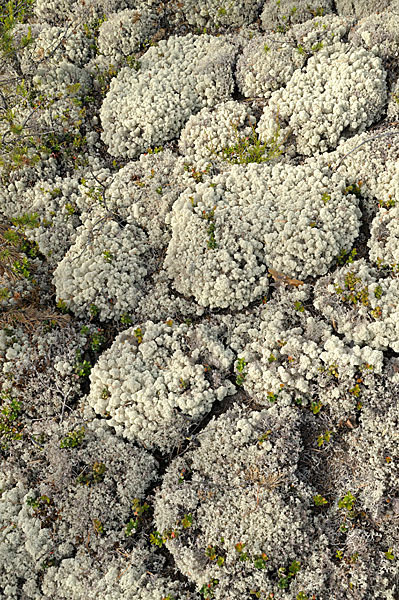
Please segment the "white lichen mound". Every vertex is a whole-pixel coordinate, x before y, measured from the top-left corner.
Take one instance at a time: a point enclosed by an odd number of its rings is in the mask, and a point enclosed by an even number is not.
[[[151,548],[144,548],[134,528],[130,536],[135,545],[131,554],[132,564],[129,568],[115,557],[115,547],[119,547],[126,539],[125,527],[134,516],[134,497],[143,506],[147,489],[157,477],[158,463],[151,454],[121,439],[116,439],[113,430],[92,422],[83,424],[76,413],[69,419],[37,419],[30,425],[34,440],[41,439],[32,447],[23,447],[15,460],[10,458],[6,477],[0,469],[0,526],[3,532],[0,541],[0,588],[7,598],[14,600],[23,594],[28,600],[61,598],[69,600],[80,600],[83,591],[86,598],[125,598],[123,588],[142,577],[147,569],[162,568],[162,561]],[[95,529],[95,525],[103,527],[102,536]],[[118,573],[126,576],[121,582]],[[77,431],[80,437],[72,437]],[[32,473],[32,462],[36,465]]]
[[[251,115],[250,107],[233,100],[225,103],[218,104],[214,109],[203,108],[199,113],[190,117],[181,133],[179,141],[179,150],[184,157],[196,163],[215,162],[224,162],[228,157],[227,149],[235,146],[241,137],[249,136],[252,131],[250,124],[256,120]]]
[[[40,111],[36,111],[29,122],[37,123],[36,127],[40,127],[42,132],[49,131],[60,136],[66,132],[79,136],[81,126],[85,119],[85,111],[82,107],[84,103],[84,99],[92,90],[91,78],[87,70],[65,60],[52,64],[39,67],[33,80],[37,90],[43,97]]]
[[[395,204],[392,208],[385,208],[381,207],[378,211],[371,224],[370,233],[370,237],[368,244],[370,250],[369,257],[372,262],[380,266],[387,266],[396,271],[399,269],[399,205]],[[398,188],[398,173],[396,178],[396,182],[392,182],[395,192]],[[395,199],[398,194],[394,194]],[[394,203],[397,200],[392,199]]]
[[[319,16],[301,23],[295,25],[290,29],[289,34],[294,40],[295,51],[303,55],[316,54],[320,48],[342,40],[348,33],[356,19],[338,16],[334,14],[328,14],[324,16]]]
[[[234,392],[235,388],[225,377],[234,357],[231,351],[226,349],[218,338],[219,331],[202,325],[191,329],[186,324],[176,325],[171,321],[155,324],[151,320],[138,327],[132,327],[118,336],[109,350],[103,353],[90,374],[91,386],[88,402],[99,415],[110,414],[109,424],[115,427],[117,433],[128,439],[137,441],[147,448],[157,447],[168,452],[178,444],[191,424],[209,411],[213,403]]]
[[[387,112],[387,117],[390,121],[394,121],[398,120],[399,116],[399,78],[392,87],[392,91],[389,97]]]
[[[289,393],[295,393],[296,397],[317,392],[316,382],[322,362],[319,357],[324,344],[331,336],[330,327],[311,316],[304,308],[303,301],[307,298],[306,290],[299,290],[291,293],[290,307],[278,300],[272,300],[266,303],[259,314],[256,323],[241,323],[232,331],[232,344],[238,355],[234,371],[245,391],[259,403],[268,406],[282,390]]]
[[[122,314],[134,312],[144,288],[144,279],[147,274],[148,256],[148,241],[145,232],[132,221],[124,225],[115,220],[99,219],[94,223],[80,226],[77,238],[55,270],[53,276],[57,301],[62,300],[78,316],[89,316],[94,310],[101,320],[120,318]],[[96,306],[90,314],[90,306]]]
[[[359,370],[365,372],[362,380],[364,385],[371,385],[373,375],[382,373],[383,353],[369,347],[350,346],[333,334],[332,328],[323,321],[312,316],[305,307],[309,293],[309,288],[288,289],[282,285],[276,298],[269,301],[254,314],[251,319],[241,318],[230,324],[229,346],[235,351],[237,358],[234,365],[236,381],[258,405],[267,406],[276,402],[280,404],[294,401],[302,405],[321,402],[328,407],[333,415],[340,419],[352,410],[354,398],[348,391],[356,385],[356,375]],[[370,370],[372,376],[367,375]]]
[[[176,290],[187,296],[192,296],[203,306],[241,308],[267,292],[268,286],[267,266],[291,276],[303,278],[325,274],[343,248],[351,246],[358,233],[361,215],[355,196],[345,193],[345,181],[315,160],[303,166],[250,164],[246,166],[235,165],[228,172],[217,175],[210,182],[198,183],[194,193],[183,193],[173,207],[171,216],[172,236],[164,264]]]
[[[262,97],[269,99],[272,93],[282,87],[289,81],[295,70],[303,66],[306,58],[305,54],[301,54],[294,46],[291,40],[288,41],[284,35],[276,33],[271,38],[269,35],[255,36],[245,44],[237,62],[236,71],[236,80],[239,91],[246,97]]]
[[[83,67],[90,59],[92,55],[89,39],[82,29],[66,26],[64,27],[50,26],[46,24],[42,24],[38,35],[34,37],[32,43],[27,45],[22,54],[21,66],[25,76],[30,73],[34,67],[45,66],[55,68],[61,61],[67,61],[73,64],[77,67]]]
[[[67,316],[60,317],[54,312],[48,311],[49,319],[58,317],[58,325],[48,332],[45,325],[36,325],[36,331],[31,335],[21,327],[16,327],[8,329],[0,329],[0,387],[2,392],[16,398],[22,403],[24,415],[32,417],[52,417],[61,413],[64,401],[67,397],[71,403],[80,393],[79,379],[76,375],[77,353],[83,349],[87,339],[79,330],[79,327],[67,322]]]
[[[374,19],[378,17],[378,13],[385,10],[391,6],[395,6],[395,0],[375,0],[372,4],[367,0],[336,0],[335,4],[338,14],[346,16],[351,15],[356,16],[357,19],[362,19],[373,14]]]
[[[55,265],[60,262],[69,248],[75,240],[77,235],[76,230],[81,224],[76,201],[80,195],[78,181],[73,177],[57,177],[53,180],[39,181],[20,195],[18,212],[12,205],[8,207],[8,216],[21,217],[25,214],[32,214],[37,215],[34,220],[34,227],[27,228],[25,232],[26,236],[29,240],[34,241],[38,244],[40,252],[44,254],[49,262]]]
[[[372,52],[378,56],[384,61],[397,58],[399,47],[399,38],[397,26],[397,14],[392,6],[392,11],[388,9],[377,14],[373,9],[373,14],[358,21],[356,25],[351,30],[348,37],[349,42],[358,47],[362,47]],[[387,62],[387,69],[391,66]]]
[[[344,335],[346,340],[384,351],[391,347],[395,352],[399,352],[399,307],[398,302],[399,282],[397,278],[379,276],[379,271],[362,259],[341,268],[333,274],[322,278],[315,284],[315,305],[330,321],[336,325],[338,332]]]
[[[188,177],[184,177],[182,173],[183,169],[182,160],[170,151],[166,150],[158,153],[141,155],[139,160],[129,163],[114,175],[105,195],[108,210],[114,211],[124,219],[133,218],[147,234],[149,242],[153,248],[160,248],[169,242],[170,236],[169,227],[166,223],[167,216],[174,202],[183,190],[190,185]]]
[[[173,461],[166,471],[161,489],[155,495],[155,523],[159,534],[164,536],[166,545],[181,572],[200,588],[210,583],[215,600],[227,598],[238,599],[248,596],[250,590],[268,589],[276,594],[279,588],[272,576],[273,570],[298,558],[301,562],[301,569],[291,583],[290,593],[298,594],[308,574],[307,561],[317,545],[319,552],[326,544],[326,537],[319,531],[316,543],[316,529],[306,505],[311,501],[311,489],[300,481],[295,474],[301,446],[297,412],[290,406],[250,412],[235,405],[220,417],[212,420],[198,436],[198,445]],[[219,556],[223,562],[221,566],[216,563]]]
[[[337,146],[344,130],[350,134],[362,132],[380,117],[385,107],[387,94],[386,85],[386,74],[381,64],[381,59],[363,49],[351,49],[348,45],[338,42],[322,48],[310,58],[304,70],[296,70],[285,88],[276,91],[272,95],[258,124],[257,131],[262,141],[267,140],[276,128],[276,118],[280,124],[282,134],[289,136],[285,146],[287,152],[310,156],[317,152],[324,152]]]
[[[329,165],[349,183],[348,191],[352,185],[352,192],[360,197],[360,204],[365,219],[370,223],[376,215],[379,204],[383,207],[392,207],[399,199],[399,171],[398,167],[399,149],[399,129],[392,124],[377,130],[356,135],[346,140],[342,140],[335,151],[323,154],[320,159],[323,163]]]
[[[40,588],[36,580],[43,567],[43,563],[53,548],[51,533],[48,528],[42,528],[40,520],[32,517],[32,510],[27,503],[30,497],[34,496],[34,492],[20,481],[13,486],[7,485],[1,488],[0,501],[0,527],[1,531],[0,546],[0,588],[5,599],[16,600],[24,594],[26,598],[40,598]]]
[[[385,516],[385,519],[396,518],[399,513],[399,502],[396,494],[393,506],[387,505],[386,498],[390,496],[391,490],[396,490],[398,485],[398,477],[395,465],[399,457],[398,452],[399,443],[398,412],[396,407],[392,406],[378,414],[366,406],[360,416],[361,427],[348,436],[349,450],[349,456],[354,467],[353,471],[356,483],[359,488],[359,494],[362,505],[371,517],[378,520],[385,512],[389,512],[391,516]],[[390,392],[397,393],[396,387]],[[383,394],[379,399],[383,401]]]
[[[265,2],[261,17],[262,25],[264,30],[275,30],[285,32],[291,27],[296,24],[308,21],[314,17],[322,16],[328,13],[332,12],[333,5],[332,0],[317,0],[317,6],[313,6],[308,0],[280,0],[279,2],[275,1],[271,2]]]
[[[150,147],[161,145],[177,136],[191,115],[206,106],[211,107],[218,103],[229,100],[234,88],[232,69],[236,48],[223,38],[213,38],[208,35],[197,36],[189,35],[182,37],[171,36],[167,41],[162,40],[156,47],[151,47],[140,60],[140,68],[138,72],[129,68],[123,68],[111,82],[109,90],[99,111],[103,127],[102,139],[107,144],[111,155],[134,158]]]
[[[39,19],[56,25],[62,22],[76,22],[81,23],[90,22],[107,17],[117,12],[125,9],[144,8],[153,8],[157,13],[161,8],[161,0],[86,0],[83,2],[79,0],[37,0],[34,5],[34,13]]]
[[[175,4],[171,3],[174,9],[185,18],[190,25],[203,28],[204,27],[213,29],[219,26],[230,26],[237,27],[250,23],[256,19],[258,10],[263,3],[263,0],[182,0],[177,1],[175,0]]]
[[[135,53],[139,51],[141,45],[152,37],[155,33],[159,25],[155,14],[147,10],[134,10],[126,9],[121,11],[111,14],[107,20],[102,23],[99,29],[98,42],[98,51],[112,62],[113,65],[116,65]]]
[[[192,296],[203,306],[226,308],[232,306],[239,309],[268,291],[268,280],[263,248],[263,230],[268,218],[267,208],[261,205],[262,190],[258,188],[258,203],[256,199],[254,185],[248,177],[249,169],[236,166],[228,173],[222,174],[212,179],[212,183],[198,183],[194,194],[182,194],[173,207],[171,219],[172,237],[165,260],[164,265],[177,291],[187,296]]]

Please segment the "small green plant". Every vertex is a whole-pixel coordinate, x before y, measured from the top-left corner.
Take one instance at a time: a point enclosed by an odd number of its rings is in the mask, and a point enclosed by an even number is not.
[[[332,376],[339,380],[339,372],[337,362],[332,364],[325,367],[319,367],[318,370],[323,373],[327,373],[330,376]]]
[[[324,497],[319,494],[318,494],[313,497],[313,500],[316,506],[322,506],[328,504],[328,502]]]
[[[215,231],[214,214],[216,207],[215,205],[211,210],[207,212],[204,209],[202,212],[202,218],[208,221],[209,225],[207,229],[207,232],[209,236],[207,243],[208,249],[213,249],[217,247],[215,236]]]
[[[310,409],[314,415],[318,414],[320,411],[323,405],[321,401],[320,400],[318,401],[312,401],[310,407]]]
[[[90,334],[90,328],[85,325],[81,327],[80,333],[83,335],[89,334],[89,341],[90,347],[94,352],[98,352],[105,341],[104,330],[100,328]]]
[[[76,448],[82,445],[85,434],[85,427],[83,426],[78,430],[68,432],[67,436],[60,442],[60,448]]]
[[[68,216],[71,216],[76,213],[76,206],[75,206],[71,203],[66,203],[65,206],[66,211],[67,209]]]
[[[89,307],[90,316],[95,317],[99,314],[100,310],[95,304],[91,304]]]
[[[65,314],[66,313],[69,311],[68,306],[64,300],[63,299],[59,299],[56,304],[56,307],[61,310],[61,312]]]
[[[279,392],[267,392],[267,397],[270,402],[273,403],[277,401]]]
[[[305,310],[305,308],[301,301],[296,301],[294,304],[294,308],[299,312],[304,312]]]
[[[311,47],[312,52],[316,53],[317,52],[324,47],[324,45],[322,41],[319,41]]]
[[[349,393],[355,397],[357,398],[361,393],[361,389],[359,384],[358,383],[353,386],[353,387],[349,389]]]
[[[32,516],[39,519],[41,528],[48,528],[52,527],[55,521],[60,518],[59,513],[54,504],[53,499],[50,499],[47,495],[43,495],[37,498],[28,497],[26,501],[27,505],[33,509],[33,514]]]
[[[29,262],[27,257],[25,257],[20,261],[14,261],[12,265],[12,270],[16,275],[20,275],[28,280],[33,278],[29,267]]]
[[[331,198],[331,196],[326,192],[324,192],[321,199],[322,199],[323,203],[325,204],[329,203],[328,202]]]
[[[0,400],[0,450],[7,451],[11,441],[22,439],[22,431],[24,427],[20,420],[21,410],[21,403],[15,399],[8,393],[2,393]]]
[[[132,507],[134,514],[135,518],[130,519],[126,527],[125,532],[126,536],[130,536],[133,530],[137,531],[143,519],[144,514],[148,511],[150,507],[147,503],[141,504],[139,498],[134,498],[132,503]]]
[[[111,263],[113,261],[114,257],[109,251],[105,250],[103,253],[104,260],[108,263]]]
[[[189,382],[183,379],[184,378],[179,378],[179,385],[180,389],[185,390],[187,390],[189,386]]]
[[[105,342],[104,330],[101,328],[97,328],[97,330],[92,333],[90,337],[90,347],[94,352],[98,352],[101,348],[102,346]]]
[[[381,208],[389,209],[395,206],[396,204],[396,200],[390,195],[388,195],[388,200],[384,201],[379,201],[378,203],[378,207]]]
[[[272,432],[272,430],[268,430],[258,438],[258,443],[260,446],[264,443],[263,442],[267,440]]]
[[[333,432],[329,430],[325,430],[324,434],[319,435],[317,439],[317,443],[318,447],[320,447],[326,442],[330,442]]]
[[[244,371],[245,367],[247,364],[244,358],[238,358],[237,360],[236,369],[238,372],[238,374],[236,378],[236,385],[241,386],[244,382],[247,375],[246,371],[245,373]]]
[[[374,291],[374,294],[377,299],[381,299],[382,295],[383,295],[383,291],[381,286],[379,285],[377,285]]]
[[[215,561],[216,563],[219,567],[223,566],[224,562],[225,562],[225,558],[222,554],[218,554],[219,550],[211,545],[209,545],[205,551],[205,554],[211,561]]]
[[[139,71],[141,67],[141,63],[133,56],[127,56],[125,57],[126,63],[132,70]]]
[[[132,323],[132,319],[131,316],[125,313],[123,314],[122,314],[120,319],[122,324],[127,325],[131,324]]]
[[[101,397],[102,399],[106,399],[110,397],[111,396],[111,392],[110,392],[108,387],[104,387],[101,393]]]
[[[267,555],[263,552],[261,555],[257,556],[253,559],[253,563],[255,567],[256,568],[261,570],[266,568],[267,564],[267,562],[269,559]]]
[[[163,532],[155,531],[150,534],[150,543],[162,547],[165,542],[169,539],[173,539],[179,536],[182,530],[181,527],[184,529],[190,528],[193,522],[193,518],[191,513],[185,514],[181,520],[177,522],[175,529],[170,529]]]
[[[37,228],[41,225],[38,213],[26,213],[20,216],[12,218],[11,221],[14,226],[18,227],[19,230],[24,231],[27,229],[32,229]]]
[[[224,160],[232,164],[238,164],[261,163],[270,161],[281,155],[283,151],[281,148],[285,140],[279,140],[280,136],[280,126],[278,125],[275,133],[266,142],[262,143],[259,138],[254,125],[252,125],[252,133],[248,136],[239,135],[237,123],[232,123],[232,125],[236,141],[232,146],[228,146],[219,151],[209,148],[212,153],[212,151],[218,155]]]
[[[239,556],[239,560],[242,561],[247,561],[251,560],[250,557],[246,551],[244,551],[245,543],[240,542],[235,544],[235,549]]]
[[[349,271],[345,274],[344,281],[344,289],[336,283],[335,288],[336,293],[340,296],[340,300],[345,303],[356,305],[359,303],[367,307],[370,305],[368,287],[366,286],[359,288],[362,283],[362,279],[356,276],[355,272]]]
[[[389,548],[387,552],[384,553],[385,557],[389,560],[394,560],[395,557],[393,553],[393,549],[391,548]]]
[[[282,567],[278,569],[279,574],[283,575],[278,582],[278,587],[282,589],[287,589],[290,584],[292,579],[300,569],[300,561],[293,561],[288,569],[288,572],[285,576],[286,568]]]
[[[203,181],[203,177],[204,175],[209,173],[211,166],[211,164],[207,165],[207,166],[204,170],[200,171],[196,170],[197,169],[188,163],[184,163],[184,170],[190,173],[194,180],[198,183]]]
[[[150,534],[150,543],[157,546],[161,548],[165,542],[168,538],[166,535],[162,535],[159,531],[155,531]]]
[[[307,10],[310,12],[313,17],[322,16],[323,16],[324,12],[325,9],[323,7],[319,7],[315,9],[311,8],[311,7],[308,3],[307,8]]]
[[[356,517],[358,513],[355,511],[354,506],[356,502],[356,499],[349,490],[346,495],[338,501],[338,507],[342,510],[346,511],[344,515],[344,522],[340,526],[340,531],[345,534],[349,528],[347,524],[347,519],[352,519]]]
[[[141,344],[143,340],[143,336],[142,329],[140,328],[138,328],[134,330],[134,335],[136,338],[138,344]]]
[[[339,500],[338,505],[339,508],[347,510],[348,512],[353,510],[354,505],[356,501],[356,498],[352,495],[350,491],[348,491],[346,495],[342,498]]]
[[[203,595],[204,599],[209,599],[214,597],[214,590],[217,585],[218,585],[219,581],[218,579],[213,578],[208,582],[210,583],[205,584],[200,588],[199,593]]]
[[[96,534],[98,535],[102,535],[104,532],[104,527],[102,523],[99,519],[94,519],[92,520],[93,524],[93,528]]]
[[[182,527],[186,529],[190,527],[192,527],[191,526],[193,522],[193,518],[191,514],[185,514],[183,518],[181,519],[181,523]]]
[[[302,45],[298,45],[296,48],[296,50],[299,54],[304,55],[306,54],[306,51]]]
[[[86,474],[83,472],[77,477],[76,482],[80,484],[86,485],[88,486],[94,483],[99,483],[103,481],[107,468],[105,464],[101,462],[96,461],[93,465],[91,470]]]
[[[361,197],[361,187],[362,183],[360,180],[360,182],[349,185],[343,190],[344,195],[351,194],[355,195],[356,197],[360,199]]]
[[[355,258],[357,254],[357,250],[355,249],[350,250],[352,251],[347,251],[346,249],[342,249],[340,254],[337,259],[338,264],[341,266],[345,264],[353,263]]]
[[[80,377],[86,377],[90,374],[92,366],[89,361],[85,360],[82,360],[81,351],[78,349],[75,354],[76,354],[77,362],[74,369],[76,374]]]
[[[148,154],[156,154],[162,152],[164,150],[162,145],[158,147],[154,147],[152,150],[152,148],[148,148],[146,152]]]

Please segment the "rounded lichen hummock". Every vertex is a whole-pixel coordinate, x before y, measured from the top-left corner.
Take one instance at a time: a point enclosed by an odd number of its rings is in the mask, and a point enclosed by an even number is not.
[[[152,47],[140,58],[138,71],[127,67],[121,69],[118,74],[111,82],[110,89],[99,112],[103,127],[102,139],[108,146],[110,155],[135,158],[150,147],[162,145],[178,135],[190,116],[206,106],[211,107],[221,102],[229,100],[234,89],[233,66],[236,48],[222,37],[215,39],[208,35],[197,36],[189,35],[182,37],[171,36],[167,41],[162,41],[156,46]]]
[[[276,407],[261,411],[249,411],[234,406],[217,419],[213,419],[200,433],[195,447],[173,460],[165,473],[162,486],[155,496],[155,520],[156,530],[152,535],[152,542],[161,545],[165,543],[180,571],[201,589],[211,589],[215,600],[247,598],[250,590],[267,590],[276,593],[285,588],[280,581],[283,571],[278,568],[292,567],[286,582],[292,599],[302,590],[310,588],[311,573],[307,566],[317,554],[326,550],[327,539],[316,526],[306,505],[312,502],[312,489],[296,477],[296,471],[301,445],[297,415],[292,407]],[[320,575],[319,586],[327,575],[325,569]],[[324,555],[323,562],[332,564]]]
[[[273,93],[256,128],[262,141],[268,139],[274,129],[277,117],[283,134],[291,135],[285,147],[288,152],[311,156],[316,152],[322,152],[336,148],[344,131],[350,134],[361,132],[374,123],[383,113],[387,97],[386,82],[386,73],[382,67],[381,59],[363,49],[353,49],[345,43],[338,42],[322,47],[310,58],[303,70],[296,70],[285,87]]]
[[[341,268],[332,275],[327,276],[318,280],[315,287],[315,305],[331,322],[335,323],[338,332],[345,335],[346,340],[362,345],[366,344],[379,350],[386,350],[390,348],[396,352],[399,352],[399,305],[398,301],[399,293],[399,280],[395,277],[387,277],[381,276],[377,268],[370,265],[363,259]]]
[[[77,238],[55,270],[53,278],[57,293],[57,301],[64,302],[76,315],[83,316],[98,315],[101,320],[112,319],[120,319],[121,315],[134,312],[144,289],[144,279],[147,274],[146,257],[148,250],[147,237],[144,231],[133,222],[124,225],[115,220],[99,220],[92,225],[81,226]]]
[[[90,375],[91,384],[89,402],[97,414],[111,417],[109,424],[114,426],[118,434],[140,443],[147,448],[157,447],[167,452],[179,443],[192,424],[209,411],[213,403],[234,392],[235,387],[227,378],[227,371],[233,360],[233,355],[218,339],[218,330],[207,328],[202,325],[194,329],[185,324],[177,325],[172,322],[158,323],[148,321],[141,325],[132,327],[118,336],[111,347],[101,355]]]
[[[273,168],[267,164],[233,165],[231,169],[212,178],[210,182],[198,183],[194,193],[183,193],[173,206],[171,219],[172,235],[165,261],[165,266],[176,290],[187,296],[193,296],[202,306],[242,308],[268,292],[268,267],[295,278],[304,278],[324,274],[344,247],[351,246],[359,230],[360,214],[356,196],[345,193],[345,181],[337,175],[332,175],[327,166],[320,166],[316,159],[299,166],[276,164]]]

